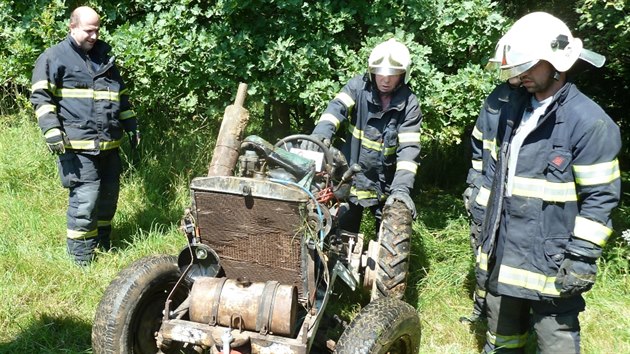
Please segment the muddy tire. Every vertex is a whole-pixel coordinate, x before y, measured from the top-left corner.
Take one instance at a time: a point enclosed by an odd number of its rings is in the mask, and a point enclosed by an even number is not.
[[[94,354],[153,354],[158,352],[155,336],[161,325],[163,312],[166,299],[180,277],[181,272],[177,264],[177,258],[173,256],[160,255],[142,258],[121,271],[107,288],[97,308],[92,329],[92,346]],[[173,310],[186,299],[190,290],[190,284],[179,286],[172,298],[170,309]],[[182,352],[180,348],[173,348],[173,354]]]
[[[392,298],[382,298],[372,302],[365,307],[361,311],[345,330],[337,343],[335,351],[338,354],[379,354],[384,353],[411,354],[417,354],[419,350],[421,331],[419,315],[412,306],[400,300]]]
[[[410,241],[412,233],[412,220],[411,211],[407,208],[403,202],[396,201],[392,204],[384,207],[379,237],[380,244],[378,252],[378,257],[376,262],[375,277],[371,293],[371,299],[373,300],[384,297],[392,297],[398,299],[402,299],[405,293],[407,276],[409,268],[410,245]]]

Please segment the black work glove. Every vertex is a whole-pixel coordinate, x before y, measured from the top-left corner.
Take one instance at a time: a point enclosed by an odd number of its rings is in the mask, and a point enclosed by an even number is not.
[[[140,131],[138,130],[132,130],[134,131],[130,131],[127,133],[129,138],[131,148],[135,150],[139,144],[140,142]]]
[[[595,259],[568,253],[561,265],[555,281],[556,286],[560,288],[560,297],[571,297],[587,291],[591,289],[595,282],[597,269],[596,261]]]
[[[397,200],[403,202],[406,206],[411,212],[412,218],[415,219],[416,217],[416,209],[415,204],[411,198],[408,193],[398,190],[394,190],[386,200],[385,205],[389,205],[393,204]]]
[[[321,152],[321,148],[318,145],[311,141],[307,140],[303,140],[300,145],[300,149],[305,150],[320,152]],[[318,141],[323,142],[326,147],[330,147],[330,140],[324,136],[320,134],[311,134],[310,137]]]
[[[481,241],[481,234],[482,228],[481,223],[474,220],[470,222],[470,243],[471,247],[476,257],[477,253],[477,247],[480,245]]]
[[[470,215],[471,215],[471,205],[472,201],[471,199],[473,192],[474,188],[473,186],[469,186],[464,192],[462,195],[466,212]]]
[[[48,148],[52,154],[58,155],[66,153],[65,147],[70,145],[68,138],[64,132],[57,128],[50,129],[44,134]]]

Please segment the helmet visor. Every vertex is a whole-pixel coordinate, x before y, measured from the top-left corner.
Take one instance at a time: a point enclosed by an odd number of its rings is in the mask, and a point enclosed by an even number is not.
[[[405,70],[400,68],[396,68],[380,66],[370,66],[369,71],[372,74],[380,75],[385,76],[389,76],[400,75],[405,73]]]
[[[518,76],[531,68],[539,62],[539,60],[533,60],[517,65],[506,67],[502,66],[500,76],[501,80],[507,80],[514,77]]]

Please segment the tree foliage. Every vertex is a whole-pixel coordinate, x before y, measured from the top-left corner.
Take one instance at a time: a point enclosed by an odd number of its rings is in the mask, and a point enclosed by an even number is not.
[[[146,134],[159,134],[162,140],[185,139],[202,128],[211,140],[218,128],[224,107],[231,103],[239,82],[248,83],[247,107],[250,111],[250,130],[272,139],[291,132],[309,132],[328,102],[349,78],[365,70],[369,51],[379,42],[394,37],[408,45],[413,57],[411,84],[420,99],[425,118],[423,140],[438,146],[451,146],[466,142],[483,98],[496,83],[496,75],[483,69],[498,39],[508,26],[525,12],[536,10],[561,11],[558,15],[573,27],[592,49],[599,50],[609,58],[604,77],[586,77],[595,80],[592,91],[598,102],[613,110],[617,121],[625,121],[625,100],[619,98],[627,91],[628,49],[628,22],[626,1],[580,1],[556,0],[548,3],[480,0],[409,0],[405,1],[263,0],[123,0],[119,1],[91,0],[86,2],[102,15],[102,38],[113,46]],[[5,0],[0,5],[0,102],[3,110],[26,106],[32,64],[39,53],[66,36],[70,10],[83,2],[75,0],[36,0],[30,3],[16,0]],[[614,81],[615,95],[606,94],[604,80]]]

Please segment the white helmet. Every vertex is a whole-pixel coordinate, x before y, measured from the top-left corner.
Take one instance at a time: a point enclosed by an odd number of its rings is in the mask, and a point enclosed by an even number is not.
[[[405,45],[392,38],[385,42],[381,43],[374,48],[371,53],[368,60],[368,70],[370,74],[375,74],[387,76],[394,75],[399,75],[405,73],[404,83],[408,83],[410,76],[411,57],[409,51]]]
[[[584,48],[581,39],[573,37],[568,27],[559,19],[545,12],[533,12],[519,19],[501,39],[496,48],[495,57],[490,60],[500,62],[501,74],[501,79],[507,79],[517,76],[530,69],[541,60],[548,61],[558,72],[567,72],[577,60],[581,59],[596,67],[601,67],[605,61],[605,57]]]

